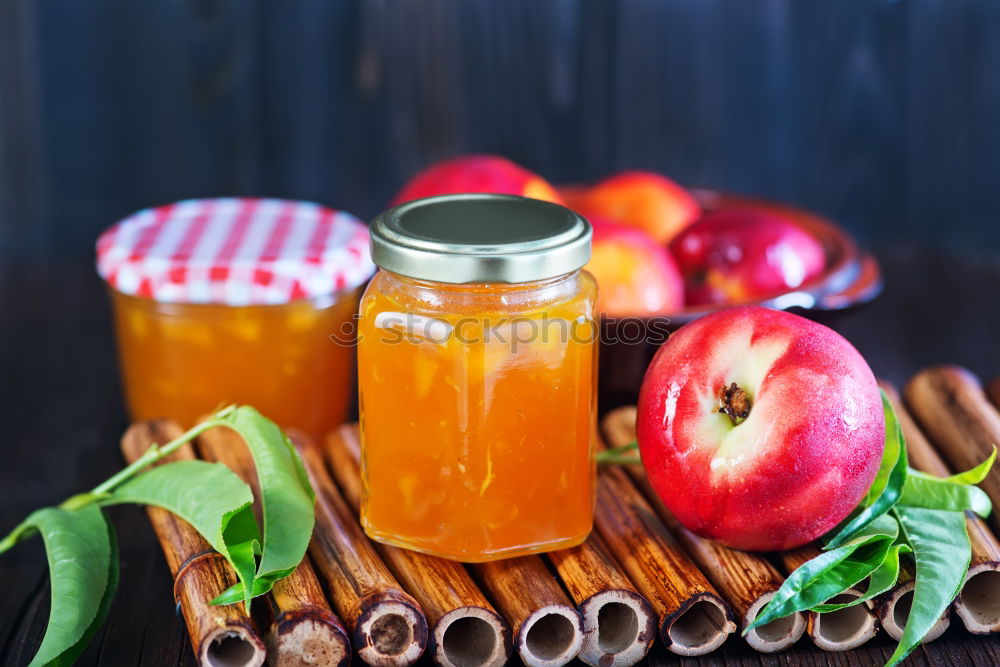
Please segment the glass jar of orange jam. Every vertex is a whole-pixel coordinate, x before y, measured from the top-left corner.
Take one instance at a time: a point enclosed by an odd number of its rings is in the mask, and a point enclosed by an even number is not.
[[[501,195],[456,195],[412,201],[380,215],[372,225],[373,259],[380,268],[361,300],[358,334],[358,363],[364,492],[361,518],[367,533],[376,540],[454,560],[477,562],[572,546],[584,540],[592,528],[595,469],[592,452],[595,417],[597,330],[594,314],[597,284],[581,269],[590,255],[590,224],[567,209],[547,202]]]
[[[188,426],[223,404],[250,404],[284,427],[295,427],[319,439],[347,418],[353,397],[354,351],[353,326],[361,285],[372,274],[366,227],[352,216],[305,202],[265,199],[202,199],[142,211],[114,225],[98,240],[98,269],[111,291],[123,384],[132,419],[168,417]]]

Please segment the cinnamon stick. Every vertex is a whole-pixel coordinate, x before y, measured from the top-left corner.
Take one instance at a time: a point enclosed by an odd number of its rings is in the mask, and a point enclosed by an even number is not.
[[[633,582],[654,607],[660,619],[660,636],[667,649],[680,655],[702,655],[719,647],[736,628],[732,609],[721,598],[713,586],[685,554],[628,476],[619,466],[601,466],[598,475],[598,492],[595,527]],[[606,447],[599,438],[595,445],[598,451]]]
[[[641,491],[668,529],[730,605],[740,619],[742,628],[746,628],[781,586],[783,578],[776,568],[763,558],[747,552],[734,550],[696,535],[682,526],[663,504],[648,481],[641,465],[623,466],[635,486]],[[806,629],[806,617],[801,613],[796,613],[751,630],[745,637],[748,644],[758,652],[773,653],[786,649],[800,639]],[[609,413],[601,423],[609,445],[613,447],[623,446],[635,440],[635,425],[636,411],[635,407],[623,407]]]
[[[271,593],[264,597],[268,631],[267,639],[269,663],[278,667],[291,667],[320,664],[347,667],[351,657],[351,649],[347,634],[339,618],[331,611],[307,556],[289,576],[276,582]],[[256,498],[261,498],[258,481],[252,456],[238,433],[226,427],[215,427],[202,434],[197,441],[197,448],[204,459],[224,463],[252,487]]]
[[[595,517],[595,527],[632,581],[653,606],[658,615],[660,637],[667,649],[680,655],[701,655],[717,649],[736,628],[731,608],[720,598],[716,590],[683,552],[623,471],[615,469],[601,470],[598,475],[598,501]]]
[[[656,637],[656,615],[651,606],[622,572],[599,535],[593,532],[585,542],[575,547],[551,552],[547,554],[583,618],[583,642],[578,658],[592,667],[622,667],[635,664],[647,655]]]
[[[967,470],[979,464],[991,454],[994,446],[1000,446],[1000,415],[987,398],[976,376],[967,370],[956,366],[937,366],[918,373],[904,388],[904,397],[911,414],[936,446],[938,451],[952,469]],[[1000,466],[994,466],[980,486],[992,500],[994,507],[1000,507]],[[1000,530],[1000,517],[996,511],[990,517],[994,529]]]
[[[237,582],[237,577],[223,556],[217,552],[186,522],[165,509],[149,506],[146,511],[165,556],[174,581],[174,596],[184,618],[195,655],[201,665],[259,666],[264,662],[266,651],[253,623],[241,604],[209,605],[210,601]],[[122,437],[121,448],[127,461],[135,462],[153,443],[163,445],[180,436],[183,430],[174,422],[159,420],[133,424]],[[192,448],[187,444],[164,461],[189,460],[195,458]]]
[[[435,662],[446,667],[503,666],[512,653],[511,629],[478,588],[465,568],[460,563],[376,542],[376,549],[390,569],[422,606],[430,626],[429,653]],[[328,436],[324,450],[329,467],[355,517],[360,510],[362,491],[360,476],[360,443],[357,425],[344,425]]]
[[[956,613],[969,631],[975,634],[987,634],[1000,631],[1000,543],[994,536],[985,522],[973,513],[966,511],[968,532],[972,555],[969,569],[962,587],[954,604]],[[897,391],[889,383],[879,382],[896,411],[907,446],[909,462],[913,468],[941,477],[949,476],[953,472],[934,449],[902,404]]]
[[[986,393],[994,406],[1000,409],[1000,377],[996,377],[986,385]]]
[[[405,592],[378,556],[374,548],[352,516],[338,490],[327,472],[318,446],[303,435],[289,432],[290,438],[302,457],[316,495],[316,526],[309,551],[318,572],[326,582],[331,601],[338,614],[352,631],[352,644],[363,661],[377,667],[411,665],[422,655],[426,646],[428,633],[426,620],[418,602]]]
[[[583,618],[572,605],[540,557],[530,555],[510,559],[477,563],[472,565],[482,584],[513,628],[516,648],[523,662],[531,667],[557,667],[568,663],[580,652],[583,640]]]
[[[834,652],[844,651],[859,647],[875,636],[878,628],[873,601],[867,600],[861,603],[832,612],[819,613],[811,611],[807,613],[807,627],[806,631],[814,645],[823,650]],[[781,553],[781,561],[787,575],[806,562],[820,555],[822,551],[813,542],[802,547]],[[843,604],[862,597],[862,591],[855,586],[824,602],[832,604]]]

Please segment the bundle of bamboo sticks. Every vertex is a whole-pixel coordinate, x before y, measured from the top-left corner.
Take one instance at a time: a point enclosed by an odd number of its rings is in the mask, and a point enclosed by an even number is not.
[[[317,494],[316,528],[307,558],[291,576],[279,582],[249,619],[238,605],[214,607],[206,603],[236,580],[228,565],[186,523],[155,507],[147,510],[175,580],[175,596],[186,621],[195,653],[202,665],[260,665],[266,659],[276,665],[347,665],[353,654],[369,665],[409,666],[426,653],[435,663],[450,667],[501,666],[515,653],[528,665],[558,666],[578,657],[590,666],[632,665],[644,658],[658,638],[667,651],[690,657],[710,653],[751,623],[791,570],[819,553],[814,544],[772,558],[729,549],[686,531],[657,499],[639,466],[602,467],[598,475],[598,499],[593,535],[579,546],[550,553],[468,566],[368,540],[358,523],[360,442],[356,425],[345,425],[319,444],[292,433]],[[986,457],[1000,437],[1000,415],[970,372],[943,366],[921,372],[905,387],[906,406],[890,385],[883,385],[898,411],[913,466],[940,475],[971,467]],[[897,639],[906,620],[914,582],[912,570],[881,600],[825,614],[797,614],[753,630],[744,639],[757,652],[784,651],[806,633],[818,649],[843,652],[867,642],[881,628]],[[972,566],[953,609],[970,633],[1000,632],[1000,545],[987,524],[970,515],[968,523],[973,549]],[[209,431],[175,456],[220,461],[254,485],[252,457],[234,432],[220,428]],[[150,443],[170,441],[181,429],[167,421],[133,424],[121,441],[126,458],[133,461]],[[609,446],[625,445],[635,438],[635,408],[621,408],[606,415],[601,427]],[[982,488],[1000,506],[1000,471],[994,469]],[[949,626],[947,613],[925,641],[933,640]],[[861,594],[850,590],[831,601],[841,603]],[[989,388],[1000,403],[1000,380]]]

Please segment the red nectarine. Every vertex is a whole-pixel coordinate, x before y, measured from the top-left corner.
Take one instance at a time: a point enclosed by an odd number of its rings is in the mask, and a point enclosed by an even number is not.
[[[816,239],[793,222],[771,211],[739,207],[712,212],[680,233],[669,246],[686,281],[686,305],[735,304],[762,297],[772,296],[798,287],[823,271],[826,261],[824,249]]]
[[[639,395],[637,433],[641,457],[652,485],[668,509],[691,531],[735,548],[762,551],[794,548],[814,539],[835,527],[862,499],[878,472],[884,445],[884,416],[878,385],[863,357],[842,337],[827,327],[790,313],[746,305],[714,313],[682,327],[659,349],[645,376]]]

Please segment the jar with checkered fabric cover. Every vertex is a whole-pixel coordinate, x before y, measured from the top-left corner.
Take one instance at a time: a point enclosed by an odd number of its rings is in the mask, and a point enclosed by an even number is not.
[[[105,231],[97,242],[97,266],[111,293],[124,389],[132,419],[170,417],[188,425],[223,403],[249,403],[284,427],[296,427],[318,437],[346,418],[353,394],[353,325],[359,290],[372,273],[367,227],[349,214],[306,202],[271,199],[222,198],[189,200],[136,212]]]

